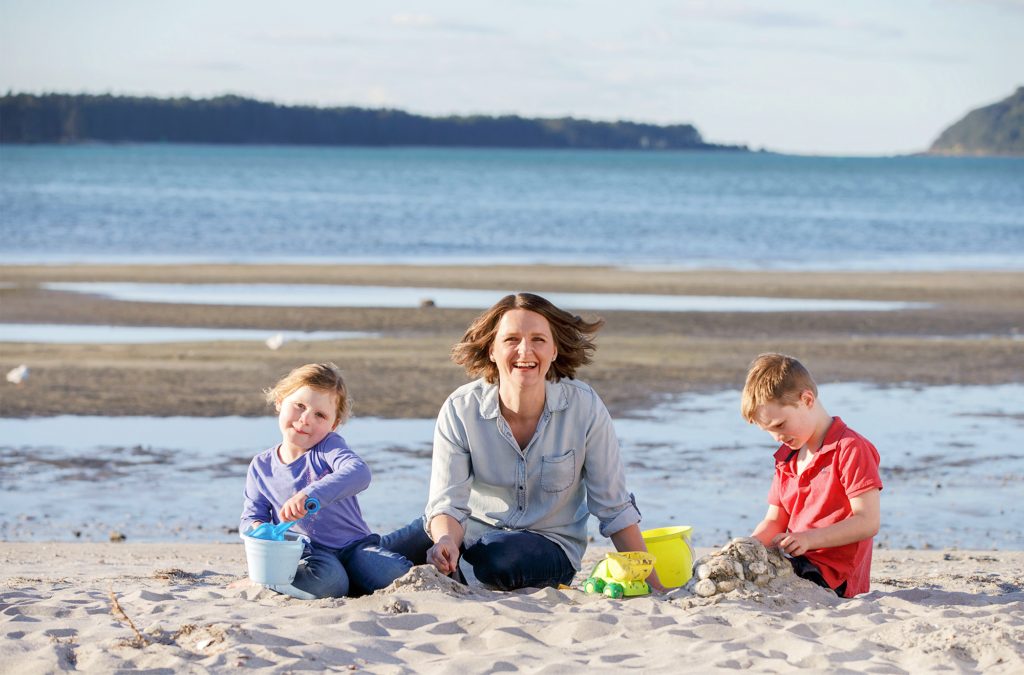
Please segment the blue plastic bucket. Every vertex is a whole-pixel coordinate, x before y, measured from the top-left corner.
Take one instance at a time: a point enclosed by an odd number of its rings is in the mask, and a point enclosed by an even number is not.
[[[240,535],[244,542],[250,580],[260,584],[273,585],[290,584],[294,579],[304,548],[304,540],[297,535],[286,532],[284,541],[266,540]]]

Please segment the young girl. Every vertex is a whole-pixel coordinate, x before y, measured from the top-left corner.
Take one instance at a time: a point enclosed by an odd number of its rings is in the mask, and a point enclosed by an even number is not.
[[[368,594],[388,585],[411,569],[411,563],[400,555],[379,547],[380,537],[370,531],[362,516],[356,495],[368,487],[371,479],[369,468],[334,430],[347,419],[350,407],[346,386],[335,364],[307,364],[292,371],[267,392],[267,399],[277,410],[282,442],[255,456],[249,465],[239,532],[247,532],[262,524],[298,520],[291,530],[309,538],[292,585],[271,587],[276,591],[304,599]],[[308,498],[318,498],[322,508],[307,517],[305,504]]]

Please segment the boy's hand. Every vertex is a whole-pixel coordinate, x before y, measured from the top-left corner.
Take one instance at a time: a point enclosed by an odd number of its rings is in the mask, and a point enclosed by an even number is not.
[[[453,539],[447,535],[443,535],[427,552],[427,561],[434,565],[442,574],[449,575],[457,569],[458,562],[460,555],[459,547],[455,544]]]
[[[307,513],[305,506],[307,496],[301,492],[294,495],[283,505],[279,513],[281,522],[298,520],[304,517]]]
[[[814,543],[814,536],[813,531],[804,531],[802,532],[791,532],[778,534],[772,540],[772,544],[777,546],[785,552],[792,556],[800,556],[805,554],[809,550],[821,547]]]

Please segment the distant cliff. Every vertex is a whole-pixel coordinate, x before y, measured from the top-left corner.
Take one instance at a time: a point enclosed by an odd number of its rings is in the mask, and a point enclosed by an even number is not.
[[[430,146],[684,150],[746,150],[746,146],[728,146],[705,143],[697,129],[689,124],[664,126],[626,122],[596,122],[571,118],[533,119],[510,116],[425,117],[395,110],[285,106],[233,96],[204,99],[174,99],[58,94],[9,94],[0,98],[0,143],[139,142],[372,146]]]
[[[963,118],[942,132],[929,149],[928,154],[959,155],[1011,155],[1024,156],[1024,87],[1019,87],[1014,94],[999,102],[971,111]]]

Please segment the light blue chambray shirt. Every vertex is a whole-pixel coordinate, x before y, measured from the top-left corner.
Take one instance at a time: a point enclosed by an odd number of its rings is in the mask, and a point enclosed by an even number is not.
[[[524,450],[519,447],[507,422],[500,415],[498,386],[481,379],[465,385],[453,392],[442,407],[435,428],[431,479],[425,522],[442,513],[455,518],[466,530],[468,544],[489,528],[533,531],[559,544],[577,571],[587,544],[587,512],[599,518],[601,535],[608,536],[640,521],[640,516],[626,487],[619,446],[609,413],[598,395],[585,383],[570,379],[546,383],[545,408],[532,439]]]

